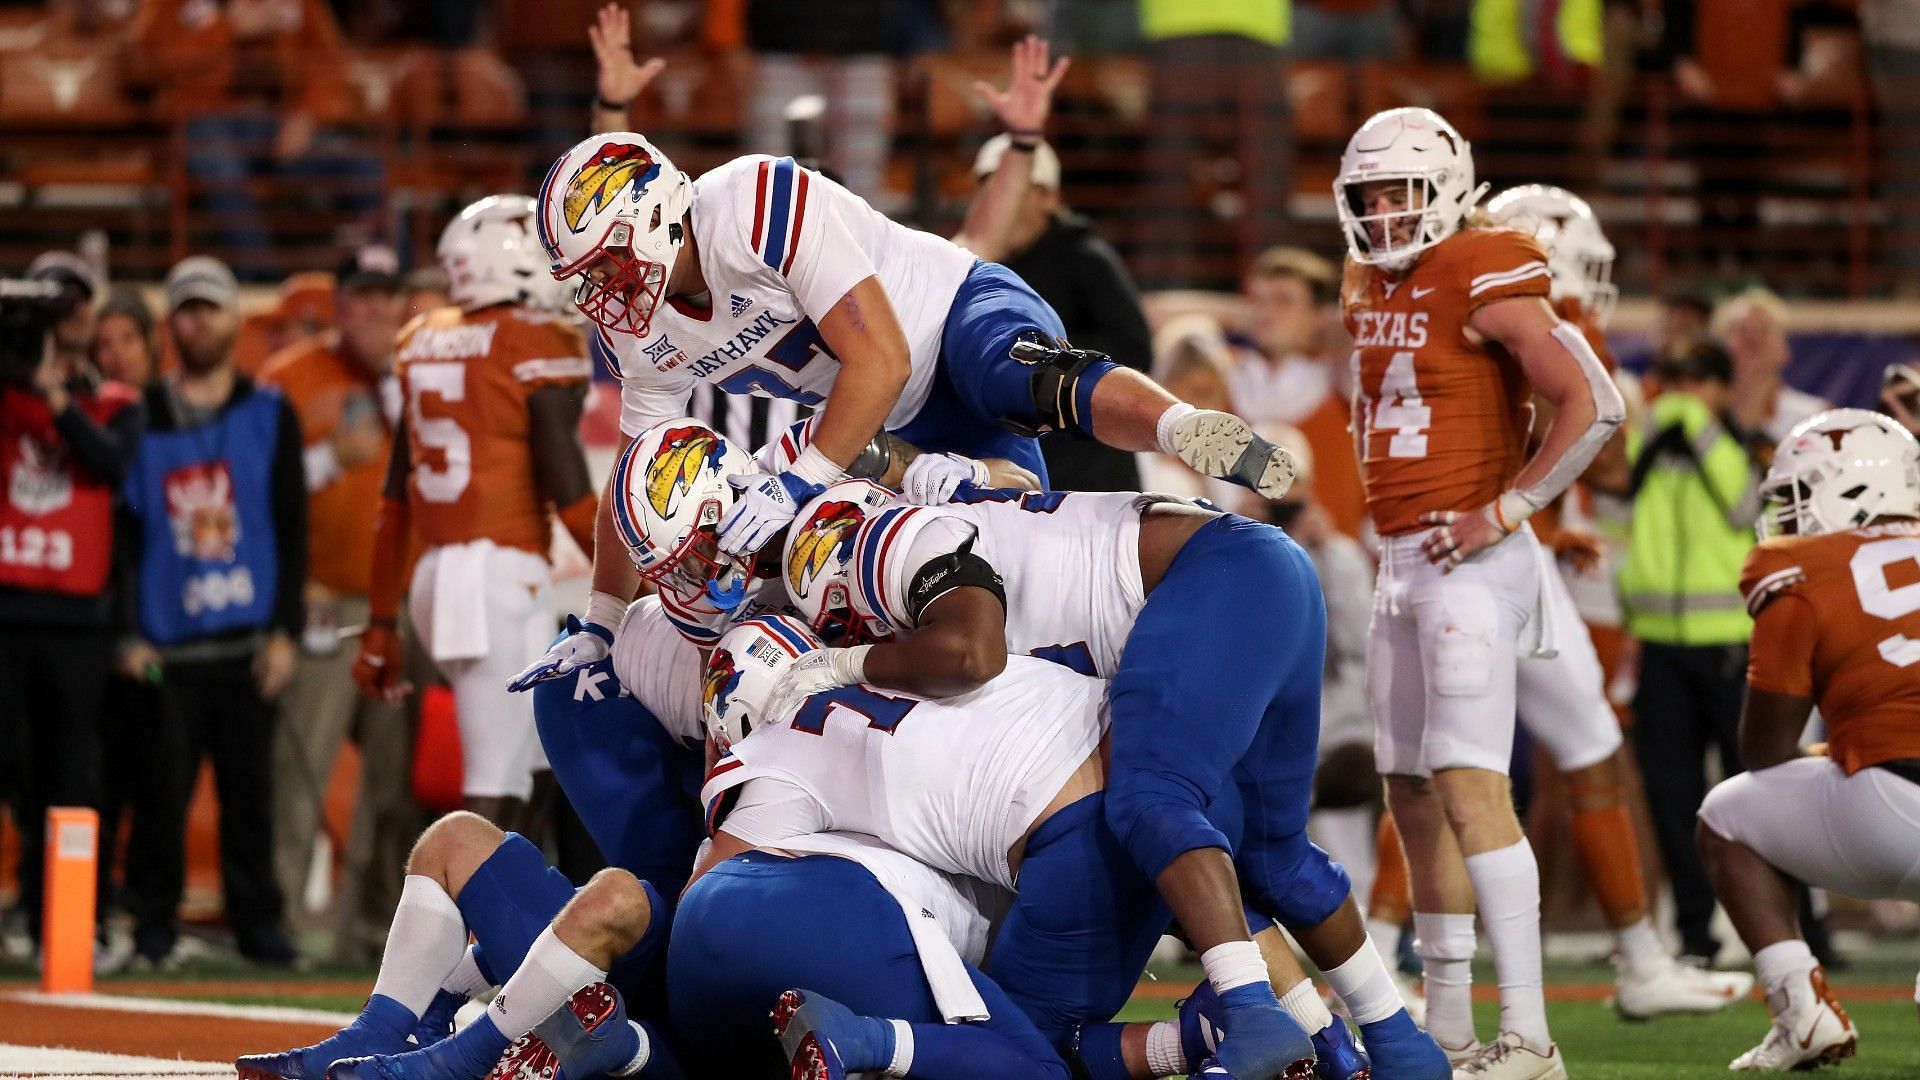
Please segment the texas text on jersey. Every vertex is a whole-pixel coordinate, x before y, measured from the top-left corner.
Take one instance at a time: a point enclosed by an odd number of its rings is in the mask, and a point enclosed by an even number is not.
[[[976,261],[971,254],[940,237],[893,223],[841,186],[786,159],[750,155],[713,169],[693,182],[692,229],[710,302],[699,308],[673,296],[660,305],[644,338],[596,330],[593,349],[623,381],[622,431],[631,437],[659,420],[685,414],[693,387],[712,383],[731,394],[790,399],[811,406],[826,400],[840,367],[815,326],[859,281],[877,276],[901,323],[911,355],[912,373],[887,421],[891,430],[917,415],[932,385],[945,322],[956,293]]]
[[[1474,228],[1460,231],[1428,250],[1403,277],[1395,278],[1376,268],[1350,263],[1343,292],[1343,312],[1356,347],[1352,353],[1369,512],[1380,535],[1396,535],[1420,530],[1419,514],[1432,511],[1476,511],[1501,496],[1523,465],[1528,424],[1528,385],[1517,363],[1498,346],[1478,339],[1467,323],[1477,309],[1500,300],[1549,294],[1550,278],[1544,255],[1533,239],[1514,230]]]
[[[1779,537],[1765,541],[1750,554],[1742,576],[1741,589],[1756,620],[1751,645],[1749,684],[1762,691],[1814,698],[1827,725],[1830,757],[1849,774],[1881,762],[1920,758],[1920,680],[1914,677],[1914,665],[1920,662],[1920,522],[1899,520],[1839,533]]]

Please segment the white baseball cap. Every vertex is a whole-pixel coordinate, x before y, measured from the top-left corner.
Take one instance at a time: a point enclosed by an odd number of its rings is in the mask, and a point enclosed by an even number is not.
[[[1061,166],[1058,156],[1051,146],[1043,141],[1032,152],[1032,168],[1030,179],[1035,186],[1050,190],[1058,190],[1061,183]],[[984,179],[995,172],[1013,143],[1010,135],[1003,133],[987,141],[979,150],[972,169],[976,179]]]

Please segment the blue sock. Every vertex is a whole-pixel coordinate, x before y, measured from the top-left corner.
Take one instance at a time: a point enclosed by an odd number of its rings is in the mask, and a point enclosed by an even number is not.
[[[1132,1080],[1123,1055],[1121,1042],[1124,1025],[1119,1023],[1085,1024],[1077,1033],[1075,1056],[1088,1080]],[[916,1060],[918,1056],[918,1041],[916,1041]]]
[[[979,1024],[964,1023],[958,1024],[912,1023],[914,1041],[911,1075],[919,1080],[976,1080],[980,1077],[993,1077],[997,1080],[1068,1080],[1069,1073],[1064,1062],[1055,1056],[1050,1060],[1042,1060],[1022,1051],[1007,1039]],[[893,1053],[889,1048],[888,1060],[879,1062],[875,1069],[884,1068]],[[1118,1054],[1118,1039],[1115,1035],[1114,1050]],[[1121,1025],[1117,1025],[1108,1025],[1117,1032]]]
[[[382,1034],[393,1034],[402,1038],[411,1033],[418,1020],[411,1011],[395,999],[379,994],[370,995],[359,1016],[353,1021],[353,1025],[370,1028]]]

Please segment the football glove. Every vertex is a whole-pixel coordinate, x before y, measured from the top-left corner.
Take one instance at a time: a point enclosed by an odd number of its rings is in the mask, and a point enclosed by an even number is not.
[[[964,482],[983,488],[991,481],[988,469],[983,462],[954,453],[922,454],[906,467],[902,480],[903,493],[909,502],[918,505],[938,505],[951,501],[960,484]]]
[[[551,646],[544,656],[529,666],[507,683],[509,692],[523,692],[543,681],[562,677],[605,658],[609,654],[614,638],[613,632],[605,627],[591,622],[583,622],[576,616],[568,615],[565,635]]]
[[[766,545],[776,533],[789,525],[804,504],[820,494],[825,487],[809,481],[791,471],[776,474],[752,473],[728,476],[728,482],[741,491],[740,497],[719,523],[718,544],[721,553],[741,557],[750,556]]]

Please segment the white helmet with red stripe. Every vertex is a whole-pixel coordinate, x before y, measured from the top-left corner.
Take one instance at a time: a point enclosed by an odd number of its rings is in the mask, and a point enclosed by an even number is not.
[[[868,479],[848,479],[832,485],[804,507],[789,528],[781,565],[784,581],[792,604],[815,633],[831,643],[846,644],[890,636],[885,626],[861,615],[853,603],[851,575],[856,534],[867,518],[897,501],[899,494]]]
[[[1863,527],[1879,517],[1920,517],[1920,443],[1897,422],[1877,412],[1843,407],[1825,411],[1797,424],[1780,444],[1760,490],[1766,505],[1757,525],[1761,539],[1783,535],[1818,535]]]
[[[703,707],[709,735],[722,753],[763,724],[784,719],[762,715],[780,677],[802,656],[824,647],[798,619],[777,613],[748,618],[734,625],[717,642],[709,658],[703,687]]]
[[[641,576],[663,591],[694,602],[709,596],[709,585],[717,581],[743,588],[752,563],[718,551],[717,525],[738,496],[726,477],[753,472],[752,457],[698,420],[688,417],[659,422],[636,437],[616,463],[610,487],[613,524]]]
[[[559,281],[580,278],[573,302],[588,319],[609,330],[643,336],[664,297],[674,264],[687,238],[683,220],[693,200],[692,181],[641,135],[629,131],[596,134],[575,146],[555,162],[539,189],[537,222],[539,237],[549,259],[552,276]]]
[[[1616,251],[1607,239],[1590,205],[1582,198],[1554,185],[1528,184],[1502,191],[1487,202],[1486,211],[1496,222],[1532,233],[1546,254],[1552,278],[1552,295],[1556,298],[1571,296],[1604,328],[1617,304],[1619,289],[1610,279]]]

